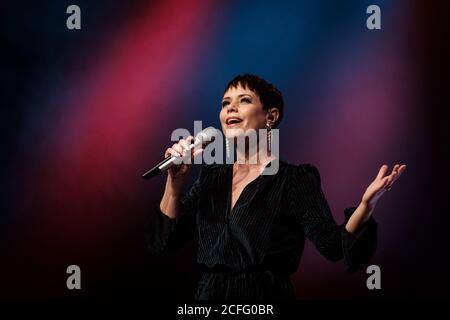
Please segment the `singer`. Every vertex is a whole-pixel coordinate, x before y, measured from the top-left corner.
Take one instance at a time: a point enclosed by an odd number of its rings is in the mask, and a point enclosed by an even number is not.
[[[181,193],[190,169],[189,163],[169,168],[163,197],[152,215],[147,236],[148,248],[152,254],[176,249],[186,242],[194,239],[198,241],[198,262],[203,272],[194,297],[201,300],[256,299],[295,299],[295,294],[289,276],[297,271],[307,237],[325,258],[334,261],[344,259],[349,273],[354,272],[366,264],[376,250],[377,225],[372,215],[378,201],[383,194],[389,190],[405,169],[405,165],[395,165],[389,174],[387,165],[383,165],[374,179],[363,193],[359,205],[345,209],[345,223],[339,226],[335,222],[321,187],[321,181],[318,169],[310,164],[293,165],[281,160],[276,174],[268,175],[262,174],[275,158],[270,152],[258,153],[259,147],[271,148],[270,133],[266,142],[258,141],[257,145],[238,149],[238,157],[245,160],[227,164],[203,166],[200,175],[188,193],[183,198]],[[225,139],[229,141],[237,138],[237,132],[262,129],[269,130],[278,126],[284,116],[284,104],[281,92],[265,80],[257,76],[246,74],[236,77],[226,86],[219,115]],[[179,156],[185,154],[193,140],[190,136],[187,140],[181,140],[166,150],[165,156]]]

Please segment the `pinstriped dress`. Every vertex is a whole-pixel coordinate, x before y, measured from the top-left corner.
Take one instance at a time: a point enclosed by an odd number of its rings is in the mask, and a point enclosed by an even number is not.
[[[231,210],[232,165],[221,165],[203,166],[200,175],[182,202],[180,215],[175,219],[171,219],[158,210],[151,216],[147,237],[147,247],[151,253],[158,253],[179,248],[183,244],[195,238],[198,242],[198,262],[203,271],[194,297],[199,300],[278,299],[292,299],[296,297],[288,276],[296,272],[302,255],[306,237],[310,240],[324,257],[333,261],[344,259],[349,273],[354,272],[367,263],[376,250],[377,225],[373,218],[369,219],[361,229],[355,234],[348,233],[343,225],[336,225],[321,187],[320,175],[316,167],[310,164],[294,165],[281,161],[276,175],[261,175],[246,186]],[[352,207],[345,210],[346,223],[356,208]]]

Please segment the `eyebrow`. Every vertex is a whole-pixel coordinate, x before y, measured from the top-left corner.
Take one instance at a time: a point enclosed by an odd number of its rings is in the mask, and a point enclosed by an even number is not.
[[[249,94],[241,94],[237,96],[239,97],[238,98],[242,97],[243,96],[248,96],[252,98],[254,98]],[[222,101],[227,100],[232,98],[229,97],[225,97],[222,99]]]

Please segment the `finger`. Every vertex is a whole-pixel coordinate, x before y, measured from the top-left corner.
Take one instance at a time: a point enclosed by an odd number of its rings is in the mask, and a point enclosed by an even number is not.
[[[393,183],[397,180],[404,171],[406,169],[406,165],[401,165],[403,166],[399,166],[398,170],[396,172],[393,176],[392,180],[389,186],[390,187],[391,187]]]
[[[390,190],[394,181],[395,177],[394,176],[390,176],[389,175],[387,184],[386,189]]]
[[[394,179],[398,174],[397,168],[393,169],[393,170],[389,176],[391,179]]]
[[[394,167],[393,172],[392,170],[391,176],[395,177],[399,177],[397,176],[399,175],[401,166],[398,164],[397,163]]]
[[[396,164],[393,169],[392,172],[393,173],[397,173],[398,169],[399,169],[400,165]]]
[[[385,163],[384,165],[382,165],[376,178],[376,179],[380,179],[383,178],[383,177],[386,173],[388,169],[388,167]]]
[[[189,136],[184,140],[186,143],[186,145],[183,144],[183,146],[186,150],[190,150],[191,160],[193,160],[194,156],[193,157],[194,151],[193,147],[192,149],[192,145],[194,142],[194,138],[193,136]],[[186,155],[187,157],[187,154]]]
[[[392,177],[391,176],[387,176],[383,178],[387,180],[384,180],[383,183],[384,188],[389,188],[389,184],[390,185],[392,181]]]
[[[179,144],[175,144],[172,146],[172,150],[173,149],[179,153],[181,155],[182,155],[184,150],[182,146],[178,143]]]
[[[391,177],[391,180],[390,185],[391,185],[397,180],[399,176],[399,172],[398,171],[394,171],[396,172],[392,173],[390,177]]]
[[[195,149],[195,150],[193,153],[192,159],[193,158],[202,153],[204,150],[203,148],[198,148],[200,149]]]
[[[191,156],[190,158],[192,164],[193,162],[195,157],[202,153],[205,150],[199,146],[198,146],[192,149],[191,150]]]
[[[189,136],[185,139],[188,143],[189,144],[193,144],[194,140],[194,137],[193,136]]]
[[[391,180],[395,178],[397,176],[398,172],[399,165],[397,163],[393,168],[392,172],[387,176],[391,179]]]
[[[387,184],[389,185],[393,182],[391,181],[395,178],[392,176],[388,176],[388,183]]]
[[[186,140],[182,139],[177,143],[184,149],[182,150],[188,150],[189,148],[189,144]]]
[[[174,156],[178,157],[181,156],[177,151],[172,148],[168,148],[165,153],[165,157]]]
[[[387,191],[389,191],[391,188],[390,183],[389,185],[390,181],[389,177],[386,177],[386,179],[383,185],[383,186],[382,190]]]

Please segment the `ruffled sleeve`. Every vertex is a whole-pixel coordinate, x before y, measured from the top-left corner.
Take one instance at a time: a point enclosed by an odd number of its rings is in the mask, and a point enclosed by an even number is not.
[[[362,267],[367,264],[370,259],[375,253],[377,246],[377,224],[372,215],[367,222],[355,233],[350,233],[346,230],[345,226],[353,213],[356,209],[356,207],[351,208],[347,208],[344,212],[345,216],[345,223],[342,228],[343,232],[342,241],[342,246],[346,264],[348,272],[352,273],[358,270]]]
[[[377,225],[375,221],[372,217],[354,234],[349,233],[344,227],[356,207],[348,208],[344,211],[345,217],[345,223],[342,225],[337,225],[334,219],[324,194],[321,187],[320,174],[316,167],[310,164],[305,164],[296,167],[296,171],[293,175],[294,186],[293,195],[296,200],[296,212],[299,216],[300,223],[306,236],[316,247],[321,254],[329,260],[334,261],[340,260],[344,258],[348,272],[353,273],[366,264],[375,252],[377,239]]]
[[[196,229],[196,214],[198,207],[199,200],[202,188],[202,184],[205,168],[203,168],[198,178],[195,182],[188,193],[184,197],[180,204],[180,212],[177,218],[170,218],[161,211],[158,205],[154,207],[152,215],[147,226],[145,235],[148,251],[153,254],[165,251],[173,251],[195,238],[197,234]]]

